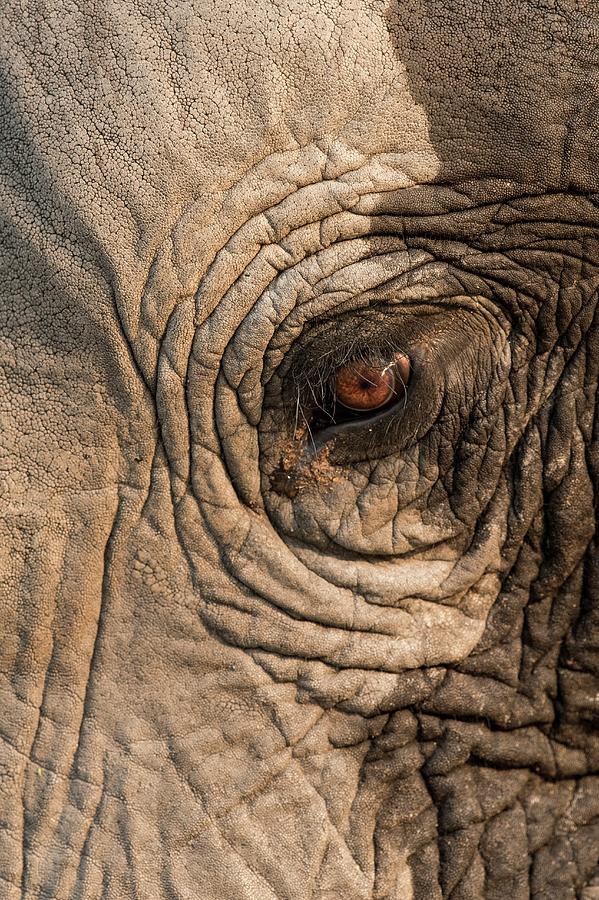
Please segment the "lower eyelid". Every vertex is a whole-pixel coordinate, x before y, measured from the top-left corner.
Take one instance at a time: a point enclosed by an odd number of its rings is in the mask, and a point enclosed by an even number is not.
[[[325,426],[317,430],[315,433],[317,440],[320,439],[320,444],[324,443],[332,436],[353,431],[365,430],[366,432],[373,431],[376,426],[382,421],[392,415],[396,404],[391,405],[393,406],[388,406],[377,413],[367,417],[350,419]]]

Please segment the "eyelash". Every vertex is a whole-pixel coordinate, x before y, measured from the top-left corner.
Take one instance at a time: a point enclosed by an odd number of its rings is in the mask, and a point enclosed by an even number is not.
[[[381,353],[374,354],[364,350],[344,359],[342,363],[336,366],[328,366],[326,372],[319,371],[317,382],[308,377],[296,383],[295,394],[295,422],[294,433],[296,437],[300,432],[300,419],[304,428],[312,435],[324,433],[333,434],[343,425],[353,425],[358,428],[388,417],[400,406],[406,409],[410,361],[406,353],[395,348],[390,358],[383,359]],[[335,383],[335,375],[344,369],[358,373],[366,367],[380,369],[383,374],[393,367],[393,380],[391,390],[396,393],[397,385],[401,386],[401,392],[372,408],[352,408],[338,399]]]

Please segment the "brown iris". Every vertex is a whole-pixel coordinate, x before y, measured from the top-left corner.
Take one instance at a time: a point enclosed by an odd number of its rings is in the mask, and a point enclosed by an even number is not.
[[[336,372],[334,378],[334,391],[336,402],[351,411],[366,413],[380,409],[403,396],[410,372],[410,360],[405,354],[396,354],[390,362],[359,360],[341,366]]]

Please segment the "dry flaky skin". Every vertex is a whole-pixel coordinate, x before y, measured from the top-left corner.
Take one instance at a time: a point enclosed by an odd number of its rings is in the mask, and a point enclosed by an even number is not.
[[[10,6],[3,25],[1,402],[0,896],[4,898],[201,898],[207,900],[599,898],[598,592],[595,514],[599,469],[597,420],[599,244],[599,17],[592,1],[323,1],[50,3]],[[328,349],[394,326],[404,335],[419,331],[423,383],[398,427],[371,439],[339,436],[315,451],[288,390],[292,359],[308,359],[315,334]]]

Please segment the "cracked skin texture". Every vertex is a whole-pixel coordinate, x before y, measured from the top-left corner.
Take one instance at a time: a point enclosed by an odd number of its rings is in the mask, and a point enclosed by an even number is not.
[[[0,895],[7,900],[309,900],[595,899],[599,897],[598,570],[595,529],[598,480],[599,16],[586,1],[322,0],[48,3],[5,9],[0,120],[3,133],[0,341],[1,387]],[[383,345],[408,349],[414,368],[405,406],[379,423],[323,432],[314,443],[296,414],[349,353]]]

